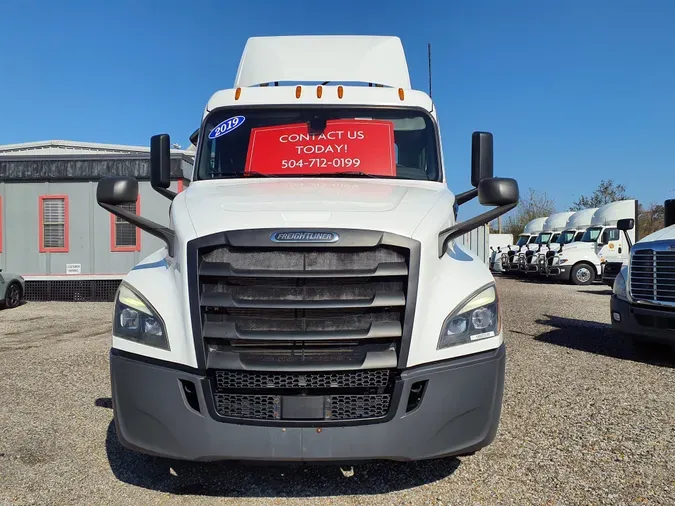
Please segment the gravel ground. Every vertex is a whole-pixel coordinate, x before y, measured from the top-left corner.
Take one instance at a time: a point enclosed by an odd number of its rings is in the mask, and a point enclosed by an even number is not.
[[[121,448],[113,432],[107,359],[112,305],[105,303],[30,303],[14,310],[0,311],[0,504],[247,504],[425,504],[429,505],[452,504],[675,504],[675,356],[668,350],[637,354],[628,341],[612,333],[609,327],[609,290],[605,287],[552,286],[511,279],[497,280],[504,307],[507,350],[507,379],[501,424],[495,443],[470,457],[413,463],[378,463],[356,466],[352,477],[346,477],[334,466],[268,467],[227,463],[178,463],[136,454]]]

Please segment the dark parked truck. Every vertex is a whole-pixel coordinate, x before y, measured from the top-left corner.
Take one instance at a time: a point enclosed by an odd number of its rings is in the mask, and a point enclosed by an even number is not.
[[[151,140],[151,186],[171,200],[168,229],[127,211],[124,204],[137,201],[138,183],[131,177],[111,177],[100,180],[96,194],[101,207],[164,240],[166,246],[142,261],[122,280],[115,304],[110,362],[114,418],[118,439],[126,447],[150,454],[190,460],[253,459],[269,461],[354,461],[364,459],[411,460],[471,453],[491,443],[496,435],[502,405],[505,357],[500,303],[494,280],[485,263],[454,240],[516,207],[519,187],[514,179],[493,177],[492,134],[476,131],[472,138],[472,189],[455,195],[448,188],[435,107],[427,93],[411,89],[403,47],[397,37],[326,36],[298,37],[249,38],[232,89],[216,92],[207,103],[197,138],[194,172],[187,189],[176,195],[169,188],[169,135],[156,135]],[[456,207],[476,197],[490,210],[466,221],[456,222]]]
[[[652,342],[675,344],[675,200],[666,200],[665,205],[665,228],[649,235],[634,244],[631,249],[629,261],[624,264],[615,279],[611,301],[611,319],[613,328],[630,335],[639,343]],[[634,226],[634,220],[623,220],[631,223],[620,223],[620,228],[626,229]]]

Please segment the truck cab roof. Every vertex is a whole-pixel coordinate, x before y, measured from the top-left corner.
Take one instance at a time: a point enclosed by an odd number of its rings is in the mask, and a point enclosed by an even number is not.
[[[331,104],[350,105],[376,104],[383,106],[421,107],[432,114],[433,108],[431,98],[424,92],[412,90],[406,58],[400,38],[391,36],[368,36],[326,35],[322,36],[297,36],[255,37],[249,38],[243,51],[233,88],[218,91],[211,96],[204,111],[204,117],[216,108],[237,105]]]

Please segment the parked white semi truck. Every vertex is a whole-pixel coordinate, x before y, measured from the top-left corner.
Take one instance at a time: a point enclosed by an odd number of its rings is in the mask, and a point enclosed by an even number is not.
[[[637,344],[656,343],[675,345],[675,199],[665,201],[665,228],[649,235],[640,240],[632,246],[629,261],[625,262],[615,280],[611,300],[611,322],[614,329],[630,335]],[[625,220],[618,225],[623,229],[632,229],[635,225],[634,220]]]
[[[593,215],[598,208],[590,208],[574,212],[569,217],[562,231],[555,240],[552,240],[543,251],[538,254],[538,270],[539,274],[546,276],[550,275],[550,269],[556,254],[562,251],[565,245],[580,241],[587,228],[590,226]]]
[[[542,230],[538,235],[535,241],[527,246],[523,266],[523,270],[528,273],[537,272],[539,271],[538,261],[539,255],[548,251],[549,245],[556,242],[565,226],[569,217],[575,213],[572,212],[562,212],[558,213],[554,213],[545,220],[542,226]]]
[[[474,452],[494,440],[501,412],[505,357],[499,296],[488,266],[454,240],[517,206],[518,186],[514,179],[492,177],[492,135],[476,131],[472,138],[471,190],[455,195],[448,189],[435,106],[425,92],[412,90],[403,48],[398,37],[304,36],[250,38],[245,47],[233,88],[214,93],[203,111],[192,181],[178,196],[169,189],[169,135],[151,138],[151,183],[156,190],[172,200],[169,229],[126,211],[125,204],[136,201],[139,183],[131,177],[107,177],[98,182],[97,199],[102,207],[164,241],[167,246],[143,260],[124,278],[115,301],[110,365],[115,426],[121,444],[141,452],[188,460],[247,459],[297,461],[413,460]],[[454,209],[475,197],[492,210],[458,223]]]
[[[490,250],[489,265],[491,271],[496,272],[503,272],[503,269],[501,265],[501,253],[502,248],[507,249],[513,245],[513,237],[511,234],[497,233],[489,233],[489,246]]]
[[[584,233],[580,241],[565,246],[563,250],[554,257],[550,269],[550,278],[570,282],[579,285],[588,285],[601,277],[604,263],[610,261],[622,261],[628,258],[629,244],[625,236],[616,226],[619,219],[637,219],[637,200],[624,200],[610,203],[598,208],[593,215],[590,226]],[[635,229],[627,232],[631,244],[635,239]]]
[[[542,229],[544,223],[548,217],[540,217],[532,220],[526,224],[515,245],[505,248],[500,249],[501,257],[501,265],[505,273],[510,273],[523,270],[521,269],[522,261],[520,254],[526,252],[530,244],[534,243]]]

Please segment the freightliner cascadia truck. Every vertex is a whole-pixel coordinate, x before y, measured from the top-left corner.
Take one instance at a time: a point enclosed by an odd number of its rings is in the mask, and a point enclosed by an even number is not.
[[[252,37],[246,43],[233,88],[215,92],[207,102],[198,134],[194,170],[187,188],[177,195],[169,189],[169,135],[153,135],[150,144],[151,183],[154,189],[171,200],[169,226],[165,227],[127,211],[125,204],[136,201],[139,183],[131,177],[106,177],[97,184],[98,205],[164,241],[166,246],[144,259],[122,280],[114,305],[110,366],[114,420],[120,444],[143,453],[186,460],[357,461],[364,459],[414,460],[471,453],[491,443],[496,435],[502,404],[505,357],[500,300],[488,266],[454,240],[516,207],[520,193],[514,179],[493,177],[492,134],[472,133],[471,188],[455,196],[448,188],[436,108],[426,93],[412,89],[402,43],[397,37],[343,36]],[[488,210],[472,218],[457,220],[462,204],[476,197]]]
[[[632,245],[629,260],[625,261],[614,281],[610,312],[613,329],[629,335],[637,345],[652,344],[665,344],[675,347],[675,199],[665,201],[664,207],[665,213],[664,220],[665,228],[649,235]],[[635,228],[636,223],[633,218],[619,220],[618,228],[626,232]]]

